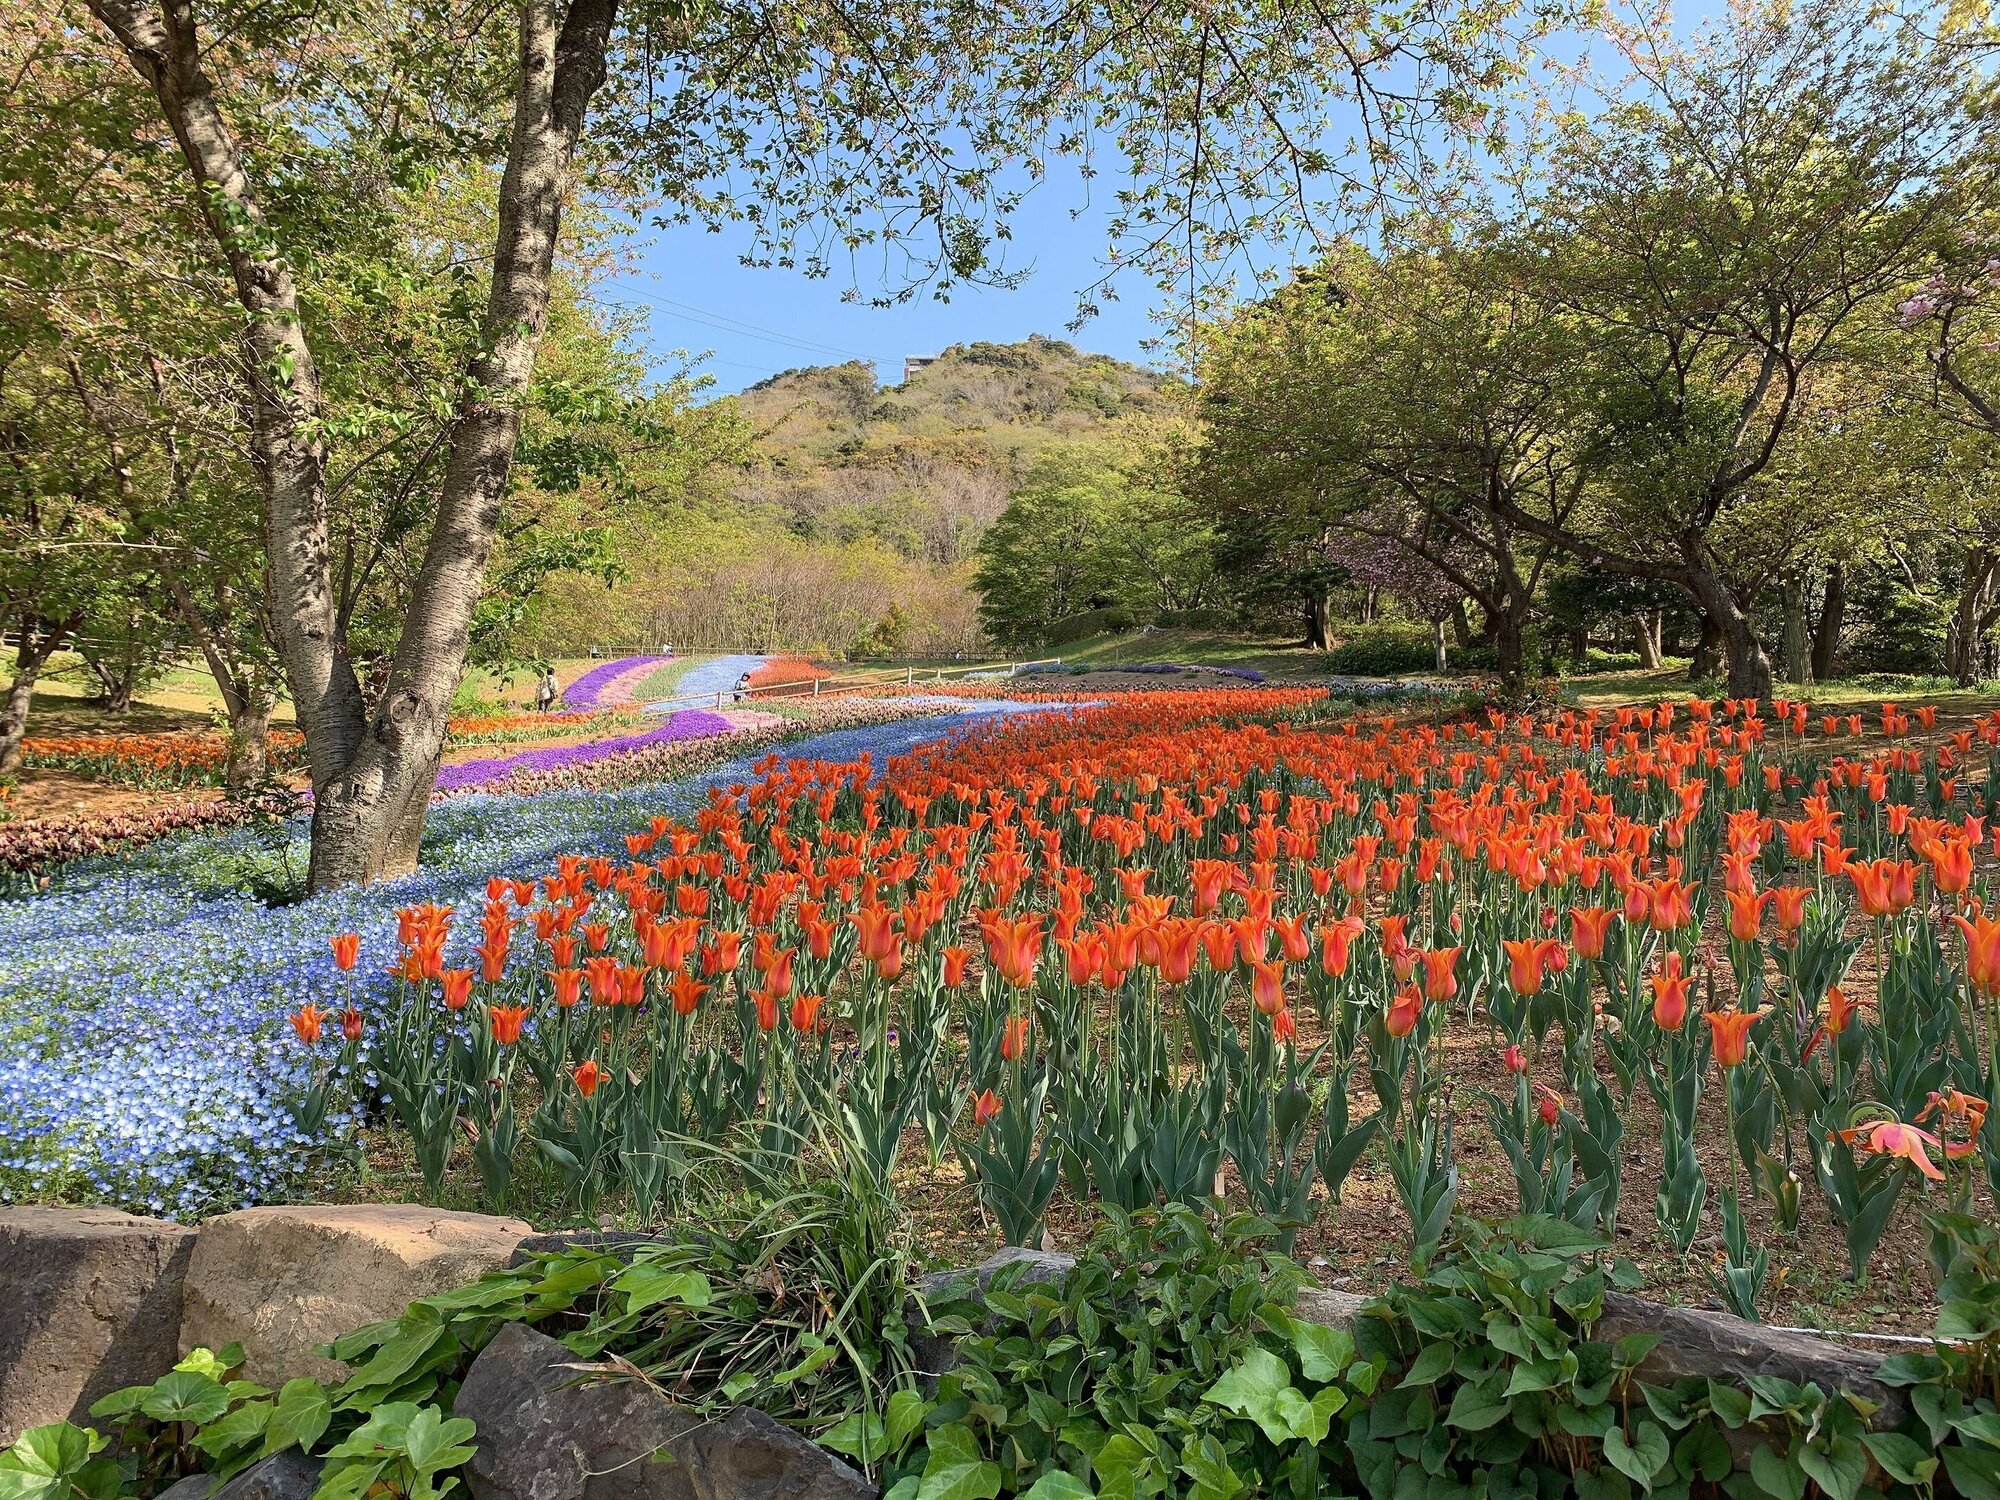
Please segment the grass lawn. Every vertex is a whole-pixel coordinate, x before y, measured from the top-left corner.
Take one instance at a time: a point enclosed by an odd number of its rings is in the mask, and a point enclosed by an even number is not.
[[[1269,638],[1162,629],[1099,636],[1048,648],[1048,655],[1059,657],[1067,665],[1106,667],[1163,662],[1200,666],[1228,666],[1249,668],[1274,677],[1304,678],[1324,674],[1324,654],[1295,643]]]

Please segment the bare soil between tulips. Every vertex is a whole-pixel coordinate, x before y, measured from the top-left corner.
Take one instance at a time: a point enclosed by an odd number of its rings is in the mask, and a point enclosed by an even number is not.
[[[1923,1247],[1920,1191],[1906,1194],[1860,1285],[1850,1281],[1843,1233],[1811,1196],[1794,1235],[1779,1232],[1766,1199],[1750,1197],[1746,1180],[1743,1203],[1754,1240],[1773,1252],[1763,1319],[1769,1324],[1882,1334],[1927,1335],[1940,1305]],[[1662,1173],[1660,1114],[1644,1090],[1636,1090],[1626,1124],[1615,1250],[1645,1273],[1648,1295],[1661,1302],[1723,1310],[1702,1268],[1723,1264],[1716,1203],[1730,1172],[1722,1089],[1704,1090],[1696,1148],[1710,1188],[1704,1231],[1684,1261],[1662,1242],[1652,1209]],[[1333,1204],[1316,1184],[1312,1220],[1299,1232],[1293,1254],[1323,1286],[1364,1295],[1379,1293],[1409,1275],[1407,1221],[1377,1142],[1361,1160]],[[1484,1116],[1479,1090],[1511,1096],[1514,1081],[1502,1062],[1503,1041],[1459,1020],[1446,1035],[1446,1064],[1455,1113],[1461,1213],[1498,1222],[1519,1212],[1510,1167]],[[976,1263],[1003,1244],[961,1163],[950,1150],[934,1165],[920,1130],[904,1138],[895,1184],[921,1257],[937,1269]],[[414,1201],[428,1197],[408,1139],[397,1127],[379,1125],[364,1132],[362,1163],[330,1175],[312,1201],[339,1203]],[[518,1157],[517,1198],[506,1209],[546,1232],[568,1229],[645,1230],[667,1236],[702,1227],[700,1211],[641,1222],[614,1197],[588,1222],[564,1211],[557,1184],[541,1184],[528,1147]],[[1048,1210],[1046,1248],[1069,1249],[1083,1243],[1104,1220],[1096,1201],[1078,1199],[1060,1187]],[[488,1211],[468,1144],[455,1154],[438,1205],[468,1211]],[[1299,1012],[1299,1042],[1310,1051],[1323,1035],[1308,1007]],[[1349,1095],[1357,1121],[1377,1106],[1365,1082],[1358,1080]],[[1249,1207],[1231,1164],[1224,1163],[1224,1195],[1237,1208]],[[1973,1211],[1990,1219],[1997,1207],[1981,1187]],[[536,1100],[531,1084],[516,1084],[524,1116]]]

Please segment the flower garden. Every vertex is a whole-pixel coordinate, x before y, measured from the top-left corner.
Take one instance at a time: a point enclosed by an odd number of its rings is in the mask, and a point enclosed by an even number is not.
[[[565,1217],[673,1215],[682,1143],[754,1140],[767,1156],[798,1153],[829,1109],[852,1121],[870,1164],[939,1203],[950,1222],[1024,1245],[1097,1212],[1226,1196],[1288,1225],[1286,1241],[1341,1255],[1361,1203],[1369,1242],[1429,1258],[1458,1205],[1552,1214],[1656,1248],[1651,1264],[1745,1312],[1886,1264],[1899,1279],[1921,1264],[1925,1229],[1990,1204],[1993,994],[2000,989],[2000,922],[1983,911],[1992,857],[1983,827],[2000,715],[1940,737],[1930,711],[1881,710],[1880,737],[1787,703],[1766,719],[1738,704],[1399,724],[1296,688],[1148,694],[947,733],[960,719],[678,784],[660,753],[729,729],[691,712],[640,735],[457,768],[420,883],[251,915],[187,887],[215,840],[168,846],[11,909],[14,995],[39,994],[40,1056],[12,1048],[10,1188],[18,1195],[86,1190],[179,1214],[297,1189],[297,1170],[356,1129],[404,1141],[427,1189]],[[131,1000],[160,1028],[228,1040],[200,1056],[132,1041]],[[546,790],[570,763],[608,767],[600,792]],[[121,934],[84,962],[69,936],[87,928]],[[489,779],[527,798],[467,792]],[[892,698],[842,711],[904,713]]]
[[[1391,706],[1305,686],[1134,691],[1099,701],[925,694],[828,700],[748,723],[687,711],[637,735],[499,758],[440,792],[418,877],[271,907],[217,874],[272,844],[250,828],[164,839],[120,861],[71,864],[47,892],[0,906],[0,1190],[16,1201],[104,1201],[186,1220],[256,1201],[389,1195],[525,1215],[538,1225],[715,1226],[724,1237],[671,1274],[758,1277],[833,1253],[854,1235],[903,1268],[1054,1241],[1156,1311],[1205,1277],[1277,1287],[1261,1322],[1214,1321],[1222,1369],[1261,1370],[1259,1326],[1301,1341],[1270,1378],[1327,1407],[1280,1420],[1255,1393],[1205,1379],[1194,1408],[1243,1426],[1265,1475],[1320,1470],[1329,1417],[1353,1402],[1347,1465],[1370,1463],[1382,1367],[1421,1387],[1496,1345],[1448,1339],[1449,1320],[1529,1288],[1520,1318],[1594,1321],[1607,1283],[1725,1307],[1744,1317],[1846,1321],[1895,1332],[1965,1317],[1966,1265],[1993,1261],[2000,862],[2000,713],[1953,725],[1926,708],[1829,717],[1796,702],[1471,712],[1431,693]],[[1104,1443],[975,1415],[1014,1379],[1060,1387],[1059,1352],[1034,1361],[1018,1339],[1058,1325],[1081,1347],[1127,1347],[1075,1299],[1038,1310],[1007,1292],[936,1402],[881,1405],[915,1377],[897,1322],[850,1349],[815,1318],[724,1388],[921,1494],[942,1452],[994,1473],[964,1493],[1119,1494]],[[1287,1320],[1303,1263],[1417,1327],[1416,1346],[1333,1358]],[[560,1304],[518,1276],[477,1305],[564,1318],[589,1348],[623,1348],[615,1262],[568,1259]],[[1563,1483],[1638,1470],[1673,1490],[1722,1475],[1703,1445],[1673,1459],[1570,1452]],[[1533,1348],[1444,1381],[1483,1400],[1540,1377]],[[1500,1449],[1452,1448],[1430,1472],[1487,1476],[1507,1465]],[[828,1240],[773,1231],[769,1204],[809,1202]],[[1146,1242],[1178,1245],[1167,1282],[1125,1284]],[[1861,1470],[1880,1480],[1918,1462],[1871,1433]],[[756,1337],[690,1302],[687,1338]],[[1669,1416],[1730,1426],[1728,1402],[1708,1393]],[[1849,1460],[1865,1450],[1849,1415],[1824,1440]],[[794,1391],[778,1366],[811,1358],[828,1376]]]

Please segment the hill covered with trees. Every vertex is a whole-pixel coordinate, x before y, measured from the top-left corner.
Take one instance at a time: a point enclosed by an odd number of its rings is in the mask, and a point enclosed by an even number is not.
[[[615,545],[622,572],[614,587],[580,575],[557,580],[546,594],[525,643],[542,651],[582,641],[667,641],[682,649],[745,645],[819,652],[946,655],[985,646],[972,585],[979,544],[1015,497],[1080,475],[1097,485],[1139,463],[1175,430],[1184,390],[1175,378],[1037,334],[1021,342],[956,344],[894,386],[878,384],[876,370],[863,362],[790,370],[704,408],[742,435],[741,454],[689,489],[683,503],[628,514]],[[635,599],[645,617],[630,619]]]

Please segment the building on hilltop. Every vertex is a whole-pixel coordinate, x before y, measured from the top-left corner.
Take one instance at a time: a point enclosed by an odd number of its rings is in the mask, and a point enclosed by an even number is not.
[[[915,355],[906,357],[904,363],[903,380],[907,383],[919,371],[935,363],[940,356],[936,355]]]

